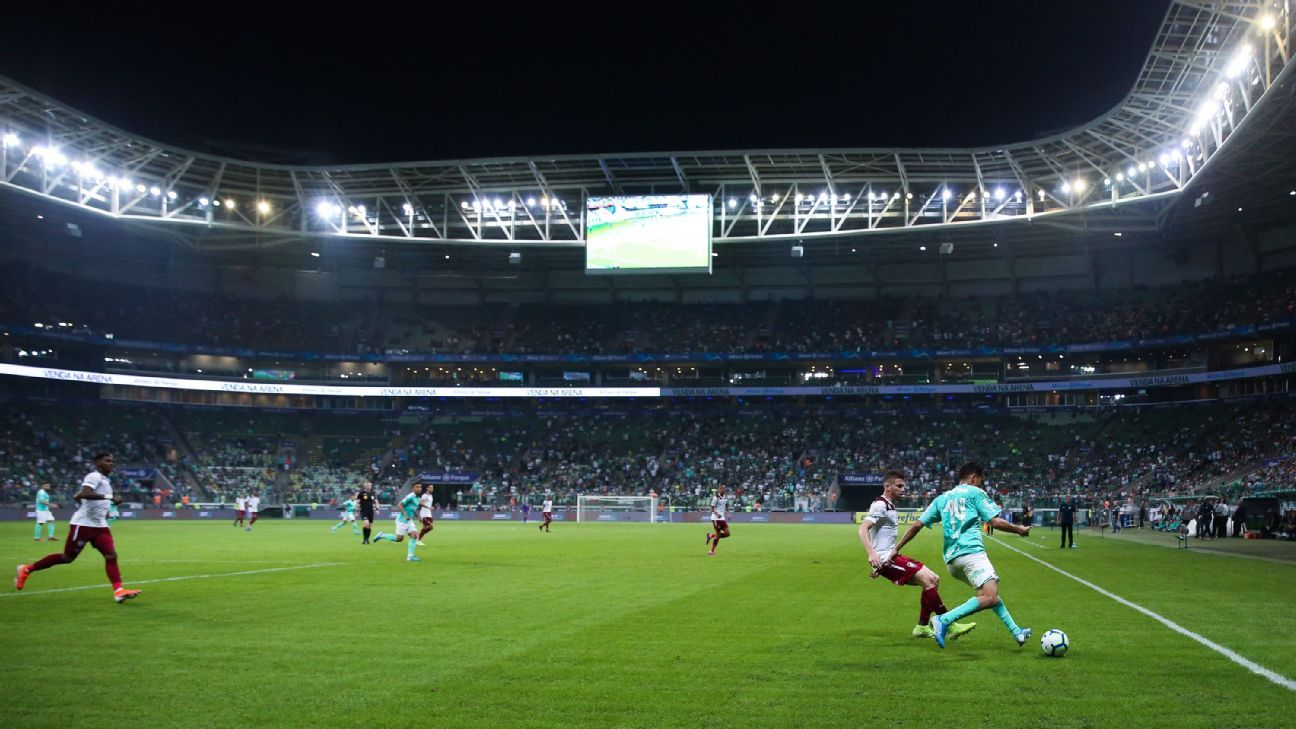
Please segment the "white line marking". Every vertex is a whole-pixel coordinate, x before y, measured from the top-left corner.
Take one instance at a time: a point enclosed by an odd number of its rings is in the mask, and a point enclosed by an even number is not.
[[[1009,545],[998,539],[991,536],[992,540],[1010,550],[1017,553],[1083,585],[1119,603],[1137,611],[1161,623],[1170,629],[1194,640],[1228,658],[1235,663],[1287,689],[1296,691],[1296,682],[1256,663],[1227,648],[1216,643],[1148,609],[1138,605],[1077,576],[1071,574],[1045,561]]]
[[[305,565],[225,573],[179,576],[129,582],[130,586],[147,584],[235,576],[240,576],[336,566],[342,563],[318,563]],[[27,591],[7,593],[0,593],[0,598],[59,593],[96,589],[110,589],[107,585],[102,583],[94,585],[36,591]]]

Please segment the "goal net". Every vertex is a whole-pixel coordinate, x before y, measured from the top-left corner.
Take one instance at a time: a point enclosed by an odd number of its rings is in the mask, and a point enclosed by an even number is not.
[[[580,495],[577,502],[577,522],[596,521],[617,521],[658,522],[658,498],[649,496],[590,496]]]

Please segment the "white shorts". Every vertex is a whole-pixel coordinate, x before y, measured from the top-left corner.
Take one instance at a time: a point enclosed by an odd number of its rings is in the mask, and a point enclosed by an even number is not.
[[[345,512],[340,513],[340,520],[344,522],[352,522],[356,521],[355,513]]]
[[[36,523],[40,524],[57,521],[52,513],[53,512],[46,511],[36,511]]]
[[[402,536],[416,533],[419,529],[417,524],[398,519],[396,522],[396,536]]]
[[[978,552],[957,557],[947,565],[950,572],[955,578],[968,584],[977,590],[988,581],[999,579],[986,553]]]

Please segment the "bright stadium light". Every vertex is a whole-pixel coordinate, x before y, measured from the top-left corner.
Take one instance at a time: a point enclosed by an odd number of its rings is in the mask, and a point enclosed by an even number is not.
[[[210,203],[209,198],[205,197],[199,197],[199,205],[202,207],[207,207]]]
[[[1264,14],[1259,19],[1259,27],[1263,30],[1271,30],[1276,26],[1276,22],[1273,16],[1269,14]]]
[[[1087,181],[1083,178],[1077,178],[1072,185],[1077,193],[1083,193],[1087,186]]]
[[[757,203],[758,199],[756,195],[754,193],[750,195],[749,196],[749,201],[753,204]]]
[[[225,206],[231,210],[234,210],[236,207],[234,199],[226,199],[224,202]]]
[[[153,186],[148,189],[150,196],[157,197],[161,195],[161,189],[157,186]]]
[[[1166,153],[1162,153],[1158,160],[1162,167],[1168,167],[1170,160],[1169,155]]]
[[[823,203],[827,201],[828,197],[826,192],[821,192],[818,197],[818,202]]]
[[[256,210],[261,214],[268,214],[271,210],[270,202],[263,200],[257,202],[256,206]]]
[[[318,258],[319,258],[321,254],[317,251],[311,251],[310,253],[311,257]]]
[[[339,211],[339,207],[334,203],[327,201],[320,201],[315,208],[320,218],[331,219],[335,217]]]
[[[1061,191],[1064,193],[1070,193],[1072,185],[1067,181],[1064,180],[1061,187]]]
[[[461,201],[461,209],[466,210],[469,208],[469,203],[466,201]]]
[[[1041,202],[1045,201],[1046,197],[1046,191],[1041,187],[1038,192],[1038,197]]]
[[[1252,50],[1250,44],[1243,44],[1234,55],[1226,69],[1226,74],[1228,78],[1233,79],[1238,77],[1248,66],[1250,61]]]
[[[1216,100],[1223,100],[1227,96],[1229,89],[1229,84],[1225,81],[1220,81],[1214,88],[1213,95]]]
[[[798,193],[795,198],[795,202],[799,204],[803,201],[804,197],[804,195],[800,193]]]
[[[1015,198],[1018,203],[1022,200],[1023,194],[1021,190],[1017,190],[1014,195]]]
[[[531,197],[527,199],[526,203],[527,207],[533,207],[537,204],[535,198]]]
[[[779,201],[780,197],[779,193],[774,193],[772,196],[772,201],[777,203]]]
[[[1132,166],[1127,169],[1126,173],[1128,177],[1133,178],[1135,177],[1138,171],[1135,166]]]
[[[996,188],[994,192],[994,196],[996,200],[1001,201],[1007,196],[1003,188]]]
[[[736,199],[732,198],[731,197],[728,201],[728,206],[731,210],[732,209],[736,207]]]
[[[927,249],[928,248],[924,245],[923,245],[921,246],[920,247],[920,251],[926,251]]]
[[[178,195],[177,191],[172,190],[167,192],[167,197],[169,200],[173,200],[177,199]]]
[[[1122,173],[1118,172],[1115,177],[1116,181],[1119,182],[1124,181],[1125,177],[1124,173]]]
[[[4,147],[11,147],[19,145],[20,139],[15,133],[9,132],[4,135],[3,140]]]
[[[360,205],[356,207],[357,215],[364,216],[366,213],[366,208],[364,205]]]
[[[403,211],[406,215],[413,215],[413,207],[408,203],[404,203],[402,207]]]
[[[944,188],[941,193],[941,197],[942,201],[948,201],[951,196],[951,192],[948,188]]]
[[[905,194],[905,199],[907,200],[911,200],[913,199],[913,195],[910,191]]]
[[[1103,183],[1105,187],[1110,187],[1112,183],[1112,179],[1109,177],[1106,178],[1105,177]]]
[[[1137,167],[1139,172],[1143,172],[1148,169],[1148,165],[1144,162],[1140,162]]]

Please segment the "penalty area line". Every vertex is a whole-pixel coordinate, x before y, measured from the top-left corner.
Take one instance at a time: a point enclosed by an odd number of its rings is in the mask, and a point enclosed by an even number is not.
[[[1117,602],[1159,622],[1171,630],[1187,637],[1221,654],[1231,661],[1268,680],[1289,690],[1296,691],[1296,681],[1286,677],[1260,665],[1221,645],[1168,619],[1153,611],[1119,596],[1095,584],[1068,572],[1048,562],[1012,546],[994,537],[990,537],[994,542],[1024,557],[1040,564]]]
[[[251,575],[336,566],[342,564],[330,562],[284,567],[233,572],[196,575],[187,575],[128,582],[128,586],[201,579]],[[110,589],[102,583],[94,585],[34,591],[26,591],[7,593],[0,593],[0,598],[18,597],[26,595],[38,595],[97,589]]]

